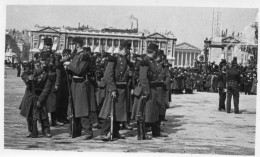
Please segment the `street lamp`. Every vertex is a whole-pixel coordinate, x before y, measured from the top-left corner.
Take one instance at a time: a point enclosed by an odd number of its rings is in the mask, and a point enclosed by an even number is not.
[[[210,39],[209,41],[207,37],[204,41],[204,51],[205,59],[206,71],[207,73],[208,64],[208,60],[209,48],[211,43]]]
[[[144,47],[143,49],[144,45],[143,47],[143,41],[145,38],[144,34],[143,32],[141,37],[142,45],[142,53],[143,55],[143,51]]]

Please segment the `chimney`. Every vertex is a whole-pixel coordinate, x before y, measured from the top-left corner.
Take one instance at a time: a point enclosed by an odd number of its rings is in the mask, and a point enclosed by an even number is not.
[[[78,28],[80,28],[80,24],[79,22]]]
[[[227,37],[228,29],[226,27],[226,33],[225,33]]]

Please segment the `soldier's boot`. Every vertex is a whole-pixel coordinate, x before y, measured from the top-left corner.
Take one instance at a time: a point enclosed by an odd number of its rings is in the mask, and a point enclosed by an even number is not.
[[[37,138],[38,136],[38,130],[37,123],[37,119],[33,119],[32,122],[32,127],[31,138]]]
[[[32,125],[33,127],[32,123],[32,119],[31,118],[27,118],[28,134],[27,132],[26,137],[31,137],[32,131],[33,130]]]
[[[132,128],[128,122],[123,122],[122,125],[122,130],[133,130],[133,126]]]
[[[49,123],[49,119],[48,118],[41,121],[42,132],[43,134],[46,138],[51,138],[52,136]]]
[[[140,123],[141,122],[137,121],[137,140],[142,140],[140,127]]]

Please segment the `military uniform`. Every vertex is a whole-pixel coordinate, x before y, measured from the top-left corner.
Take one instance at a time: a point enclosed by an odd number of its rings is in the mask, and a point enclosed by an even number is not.
[[[122,55],[123,54],[118,54],[117,57],[111,56],[109,60],[104,74],[104,78],[103,79],[106,84],[106,96],[102,107],[100,112],[99,117],[105,119],[101,128],[101,137],[106,135],[109,133],[110,129],[110,125],[111,121],[107,118],[110,114],[111,108],[111,104],[113,100],[111,96],[111,92],[116,92],[116,97],[114,101],[114,110],[113,135],[116,139],[120,137],[119,131],[120,127],[120,123],[125,122],[127,121],[128,111],[129,111],[128,107],[128,95],[130,91],[127,90],[127,87],[129,79],[129,60],[127,60],[126,56]],[[130,49],[131,45],[125,41],[121,43],[120,47],[124,49],[122,51],[129,49]]]
[[[251,75],[251,72],[247,72],[247,73],[244,79],[244,88],[245,94],[251,95],[249,94],[251,94],[251,90],[252,86],[253,78]]]
[[[74,107],[75,113],[75,117],[80,123],[83,130],[86,135],[86,139],[89,139],[93,137],[93,132],[91,126],[89,117],[91,108],[90,104],[89,87],[87,82],[86,81],[86,76],[90,62],[90,58],[89,54],[82,49],[78,48],[76,53],[71,62],[67,65],[68,70],[70,71],[72,75],[71,92],[73,100]],[[81,47],[83,44],[83,40],[80,38],[73,38],[73,43],[79,44]],[[66,65],[66,61],[64,64]]]
[[[221,111],[221,110],[225,110],[225,106],[226,94],[226,83],[227,79],[226,78],[226,74],[222,72],[224,71],[220,71],[218,75],[218,87],[219,91],[218,89],[219,93],[219,106],[218,110]]]
[[[23,72],[21,77],[24,82],[25,82],[26,86],[26,88],[25,93],[19,108],[21,110],[20,113],[23,117],[26,117],[28,126],[28,137],[37,137],[38,135],[37,122],[38,120],[41,124],[42,128],[42,132],[45,136],[50,137],[50,129],[48,116],[47,111],[47,106],[42,102],[46,101],[46,97],[47,97],[50,91],[50,88],[51,82],[48,78],[48,73],[43,69],[41,67],[36,69],[34,67],[35,62],[31,61],[28,68]],[[35,102],[39,101],[41,105],[41,107],[37,106]],[[30,80],[30,76],[34,77],[32,78],[34,79]],[[39,62],[36,64],[40,64]]]
[[[231,99],[233,94],[234,104],[234,109],[236,114],[239,113],[239,90],[240,76],[240,72],[233,66],[235,66],[238,64],[234,61],[232,61],[232,67],[228,70],[227,71],[227,113],[230,113],[231,107]]]
[[[137,92],[141,95],[136,95],[133,107],[132,114],[131,118],[137,120],[137,123],[139,123],[139,118],[141,110],[143,99],[145,100],[144,116],[144,120],[147,124],[147,125],[151,127],[153,137],[164,136],[164,137],[168,135],[166,135],[161,133],[160,130],[160,124],[159,117],[160,113],[159,106],[157,99],[158,95],[157,88],[162,83],[158,82],[158,75],[156,69],[157,69],[156,64],[153,58],[146,56],[142,62],[140,63],[139,78],[140,88],[142,89],[141,92]],[[156,51],[159,47],[151,42],[148,47],[148,51]]]

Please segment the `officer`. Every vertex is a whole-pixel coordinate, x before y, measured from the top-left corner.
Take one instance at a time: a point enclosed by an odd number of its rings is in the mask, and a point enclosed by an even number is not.
[[[104,74],[104,82],[106,83],[106,87],[107,93],[102,108],[100,112],[99,117],[104,119],[103,126],[102,124],[100,138],[103,140],[108,140],[110,136],[110,134],[113,134],[113,139],[125,138],[119,134],[120,127],[120,123],[128,121],[127,120],[128,106],[127,94],[131,91],[127,91],[127,83],[129,79],[129,68],[130,70],[129,64],[130,60],[127,60],[126,55],[130,52],[131,46],[131,44],[126,41],[122,41],[120,45],[119,50],[117,57],[113,56],[110,57]],[[109,115],[114,117],[113,126],[113,133],[110,133],[111,121],[108,117]],[[113,100],[114,102],[114,115],[110,115],[111,109],[111,103],[113,106]]]
[[[48,96],[46,101],[47,109],[48,112],[51,113],[51,126],[62,125],[63,125],[63,123],[57,122],[56,107],[56,102],[58,89],[60,85],[61,75],[61,70],[60,57],[56,54],[53,53],[52,50],[53,43],[51,38],[45,38],[44,41],[44,47],[42,51],[39,55],[40,62],[46,67],[46,71],[48,72],[48,77],[51,82],[51,86],[52,85],[50,93],[48,93]]]
[[[89,115],[90,117],[90,99],[88,93],[89,88],[86,76],[90,62],[90,56],[83,49],[83,39],[79,37],[74,37],[72,43],[75,50],[75,55],[70,63],[70,61],[68,61],[64,62],[64,68],[68,70],[72,75],[71,92],[74,106],[75,114],[76,121],[80,123],[82,129],[85,135],[85,139],[87,140],[93,138],[93,132],[92,130]]]
[[[150,43],[147,48],[147,53],[143,60],[140,64],[139,76],[139,80],[141,92],[136,92],[135,102],[134,103],[131,118],[137,120],[138,126],[140,123],[139,118],[140,110],[140,106],[142,106],[142,99],[146,100],[145,101],[145,108],[143,112],[145,112],[144,117],[145,124],[151,127],[153,137],[165,137],[169,136],[165,133],[161,132],[160,125],[159,112],[160,114],[157,102],[157,88],[159,84],[158,80],[157,82],[158,77],[156,69],[157,69],[156,64],[154,58],[156,58],[156,54],[158,50],[158,45],[154,44],[155,43]],[[138,127],[138,139],[140,139],[144,137],[140,137],[140,127]],[[146,139],[151,139],[151,137],[147,136],[143,138]]]
[[[236,60],[233,60],[231,64],[231,68],[228,70],[227,71],[227,113],[230,113],[231,107],[231,99],[233,94],[234,104],[234,108],[235,114],[239,114],[239,89],[240,77],[240,73],[237,69],[238,64],[237,64]]]
[[[219,71],[217,79],[218,83],[219,99],[219,106],[218,110],[221,111],[225,111],[225,107],[226,93],[226,80],[227,82],[226,75],[226,67],[225,62],[221,62],[220,65],[221,70]]]

